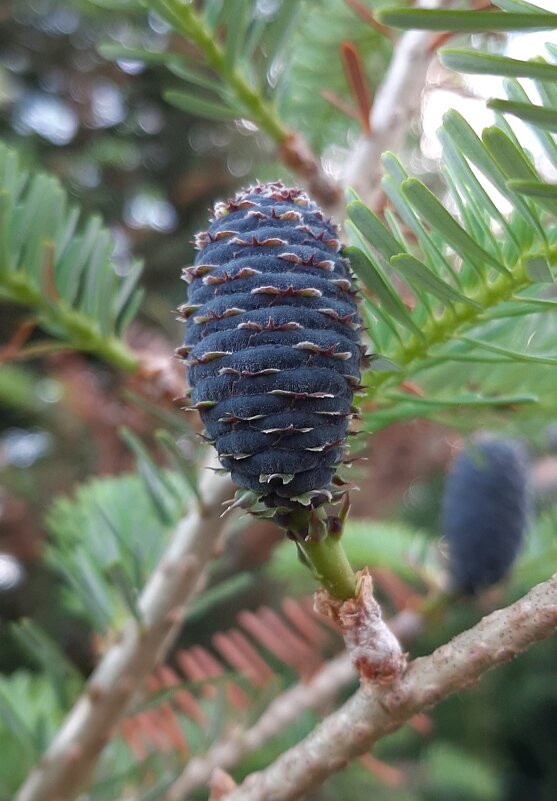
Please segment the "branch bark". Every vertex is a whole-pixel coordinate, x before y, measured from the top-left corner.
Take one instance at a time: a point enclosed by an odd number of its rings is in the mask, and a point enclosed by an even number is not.
[[[325,171],[319,159],[311,150],[308,144],[300,134],[290,132],[286,138],[278,144],[278,154],[282,162],[293,172],[299,176],[311,197],[320,204],[328,214],[337,215],[344,209],[344,199],[342,187],[334,178]]]
[[[143,622],[130,620],[115,645],[106,653],[55,739],[17,794],[16,801],[72,801],[87,781],[100,754],[135,693],[157,662],[158,657],[168,640],[181,626],[185,612],[185,605],[195,592],[205,566],[211,558],[224,527],[221,503],[231,495],[232,487],[230,480],[207,471],[200,482],[202,503],[181,521],[159,563],[146,585],[139,601]]]
[[[307,710],[323,710],[336,700],[340,691],[357,680],[357,673],[352,664],[351,655],[345,651],[329,661],[308,681],[302,681],[285,691],[271,703],[252,727],[245,731],[237,731],[214,745],[202,755],[192,758],[164,796],[162,801],[184,801],[194,789],[207,785],[215,769],[230,770],[237,766],[246,756],[259,750],[263,745],[293,724]],[[393,634],[404,642],[413,639],[423,628],[423,621],[420,614],[404,611],[387,623]]]
[[[356,674],[348,654],[344,652],[324,665],[308,682],[300,682],[284,692],[273,701],[253,726],[245,731],[238,731],[212,747],[203,755],[192,759],[164,797],[164,801],[184,801],[194,789],[207,785],[215,769],[231,770],[246,756],[259,750],[263,745],[289,726],[305,711],[325,706],[333,702],[341,689],[356,680]]]
[[[550,580],[535,587],[523,598],[509,607],[492,613],[471,629],[461,634],[429,656],[416,659],[411,663],[402,678],[389,685],[366,683],[337,711],[331,715],[300,743],[283,754],[266,770],[251,775],[236,789],[226,796],[226,801],[294,801],[324,781],[329,775],[342,769],[347,761],[364,753],[380,738],[399,728],[414,715],[435,705],[452,694],[473,684],[487,671],[513,658],[536,642],[551,635],[557,626],[557,573]]]
[[[433,57],[431,46],[438,34],[428,31],[409,31],[401,36],[395,45],[391,61],[376,95],[370,112],[369,127],[370,133],[361,137],[347,157],[342,178],[342,185],[353,188],[364,202],[372,209],[377,208],[383,195],[381,184],[381,156],[386,151],[399,152],[407,134],[409,122],[419,110],[422,92],[426,82],[427,71]],[[439,8],[447,5],[447,0],[424,0],[419,6],[426,8]]]

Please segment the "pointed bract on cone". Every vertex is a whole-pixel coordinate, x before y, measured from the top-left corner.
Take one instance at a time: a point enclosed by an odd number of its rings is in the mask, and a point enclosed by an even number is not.
[[[442,531],[449,548],[449,567],[452,589],[464,595],[472,595],[497,583],[506,576],[522,547],[528,523],[529,512],[528,459],[521,445],[514,441],[482,437],[475,441],[468,450],[458,454],[447,479],[443,500]]]
[[[198,408],[206,428],[206,436],[216,446],[221,464],[230,471],[236,485],[249,490],[268,507],[297,507],[297,498],[311,496],[314,507],[325,501],[338,464],[342,461],[355,389],[359,386],[361,353],[360,324],[349,263],[341,255],[337,230],[303,191],[273,183],[257,185],[237,194],[231,202],[215,204],[214,219],[208,230],[195,237],[199,252],[194,265],[183,272],[189,286],[188,303],[179,309],[186,322],[185,347],[179,350],[186,360],[194,408]]]

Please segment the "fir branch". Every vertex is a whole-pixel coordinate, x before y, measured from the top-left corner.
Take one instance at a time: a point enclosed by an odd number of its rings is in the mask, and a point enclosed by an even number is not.
[[[342,193],[339,184],[325,172],[319,160],[302,137],[284,124],[273,105],[265,100],[261,92],[254,87],[239,63],[240,59],[228,46],[230,39],[239,38],[230,31],[226,43],[221,45],[203,17],[191,4],[186,5],[176,0],[157,0],[148,4],[156,11],[182,36],[197,47],[203,55],[206,65],[215,73],[226,88],[231,101],[228,108],[229,114],[237,118],[246,117],[253,121],[277,146],[279,156],[289,169],[298,175],[316,201],[330,211],[334,210],[342,201]],[[179,105],[179,92],[172,92],[166,98]],[[236,49],[240,43],[232,42]],[[186,102],[180,107],[188,106]],[[221,107],[226,111],[226,105]]]
[[[193,790],[206,785],[216,769],[230,770],[237,766],[241,760],[250,754],[258,751],[263,745],[288,727],[305,711],[318,709],[334,702],[343,688],[356,680],[356,673],[347,654],[344,652],[324,665],[309,681],[301,681],[277,697],[267,708],[254,725],[244,732],[235,732],[233,736],[216,743],[205,753],[190,760],[182,773],[163,797],[161,801],[183,801]]]
[[[271,139],[279,144],[283,144],[289,135],[287,130],[272,108],[249,83],[235,63],[231,63],[225,48],[219,44],[199,13],[195,11],[192,5],[186,5],[176,0],[158,0],[153,6],[185,39],[195,44],[202,53],[207,64],[233,92],[234,100],[240,105]]]
[[[0,301],[7,301],[30,309],[34,317],[30,319],[70,348],[93,354],[124,371],[132,372],[138,368],[137,359],[120,338],[137,309],[141,295],[135,288],[141,269],[138,263],[132,264],[126,277],[120,279],[111,258],[113,246],[110,234],[102,225],[98,217],[91,217],[78,227],[79,210],[69,206],[66,193],[55,178],[41,174],[30,177],[22,170],[16,153],[0,143]]]
[[[374,210],[378,207],[383,196],[381,181],[383,170],[380,157],[385,150],[399,151],[407,134],[409,122],[418,110],[428,68],[434,55],[431,49],[436,37],[431,31],[411,31],[406,33],[396,42],[390,64],[376,93],[369,115],[369,133],[364,133],[356,143],[347,157],[343,169],[342,182],[344,186],[353,188],[366,204]],[[420,6],[426,8],[441,8],[447,5],[447,0],[425,0]]]
[[[342,769],[347,761],[364,753],[378,740],[396,730],[416,714],[435,705],[451,695],[475,683],[489,670],[512,659],[535,643],[550,636],[557,626],[557,573],[550,580],[538,585],[515,604],[491,614],[471,629],[459,635],[429,656],[415,659],[400,679],[391,685],[366,683],[337,711],[330,716],[300,743],[284,753],[267,769],[251,775],[236,789],[225,797],[227,801],[293,801],[323,782],[329,775]]]
[[[538,175],[531,158],[503,117],[479,137],[456,112],[447,112],[440,132],[449,196],[458,209],[454,216],[388,152],[382,159],[388,173],[381,183],[396,212],[385,211],[385,224],[357,200],[349,205],[350,227],[366,255],[352,248],[354,268],[374,298],[363,303],[374,346],[389,363],[373,373],[366,395],[380,406],[366,420],[367,430],[376,430],[392,421],[422,414],[430,417],[455,403],[465,406],[481,404],[515,405],[540,400],[540,414],[549,403],[543,396],[544,387],[538,382],[539,398],[523,393],[509,394],[510,387],[516,390],[516,364],[551,365],[554,361],[550,320],[545,320],[538,329],[536,354],[529,353],[528,321],[510,326],[513,316],[536,311],[535,304],[527,310],[525,293],[545,294],[543,285],[554,281],[555,188]],[[526,62],[452,49],[454,68],[500,74],[519,74],[534,79],[543,105],[533,105],[518,81],[506,81],[505,88],[509,101],[497,100],[490,103],[504,114],[518,111],[529,125],[550,160],[555,164],[555,145],[545,130],[555,111],[555,94],[544,91],[544,76],[555,67],[542,61]],[[491,381],[461,373],[467,385],[445,400],[436,393],[435,378],[451,372],[455,361],[498,363],[490,373]],[[505,219],[472,171],[471,164],[513,205],[513,213]],[[418,375],[424,398],[406,398],[391,391],[394,386]],[[411,311],[399,300],[400,280],[409,288]],[[507,346],[510,336],[520,337],[520,328],[525,332],[523,350]],[[485,388],[482,395],[469,392],[468,387],[475,383]],[[400,324],[410,331],[410,336],[402,337],[396,327]],[[506,235],[502,238],[494,234],[500,226]],[[543,294],[535,301],[547,301]]]
[[[430,318],[421,329],[421,335],[414,334],[406,341],[400,342],[394,350],[386,355],[401,369],[394,374],[382,373],[373,375],[373,386],[368,388],[368,398],[380,399],[387,388],[400,383],[423,368],[424,364],[431,356],[431,352],[435,347],[451,341],[463,331],[472,328],[484,319],[488,310],[512,298],[516,294],[531,285],[531,281],[526,271],[524,262],[528,261],[530,256],[517,263],[510,275],[501,275],[489,286],[481,286],[468,297],[474,304],[460,304],[445,308],[438,319]]]
[[[256,752],[266,743],[295,722],[306,711],[324,709],[334,703],[341,691],[356,680],[357,674],[352,664],[351,655],[345,651],[330,660],[308,680],[303,680],[286,690],[270,703],[259,719],[245,732],[234,731],[234,735],[214,744],[207,752],[190,760],[182,772],[160,801],[182,801],[195,789],[207,784],[216,769],[231,770],[250,754]],[[422,629],[422,616],[408,611],[401,611],[388,625],[392,632],[405,643],[414,638]]]
[[[119,640],[108,650],[55,739],[18,792],[15,801],[72,801],[88,779],[117,722],[122,718],[133,696],[155,665],[161,652],[182,624],[186,604],[195,592],[204,569],[211,558],[224,526],[221,516],[221,504],[231,493],[229,480],[207,471],[200,485],[203,504],[190,512],[178,525],[168,547],[146,585],[138,603],[141,620],[130,619]]]

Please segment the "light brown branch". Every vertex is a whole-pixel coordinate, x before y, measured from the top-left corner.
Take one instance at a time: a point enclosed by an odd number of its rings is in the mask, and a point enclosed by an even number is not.
[[[409,31],[401,36],[395,44],[392,57],[381,84],[378,89],[361,137],[347,155],[340,181],[336,181],[324,171],[321,164],[299,135],[291,134],[279,147],[279,155],[282,161],[301,178],[310,193],[338,222],[344,218],[344,202],[342,187],[352,187],[370,208],[376,208],[383,196],[381,185],[381,156],[387,150],[399,152],[407,134],[409,123],[419,110],[428,68],[435,54],[431,49],[439,34],[429,31]],[[451,0],[423,0],[418,4],[426,8],[439,8],[451,5]]]
[[[214,771],[218,769],[230,770],[237,766],[246,756],[259,750],[265,744],[294,723],[300,715],[309,710],[322,710],[330,706],[337,698],[340,691],[356,680],[357,674],[352,664],[351,654],[345,651],[329,661],[308,681],[302,681],[285,691],[272,702],[253,726],[246,731],[237,730],[210,748],[207,752],[190,760],[182,772],[160,801],[183,801],[197,788],[207,785]],[[423,630],[423,618],[418,612],[402,611],[387,624],[394,635],[403,642],[413,639]]]
[[[166,801],[183,801],[194,789],[206,785],[216,769],[231,770],[246,756],[258,750],[266,743],[290,725],[305,711],[324,707],[336,699],[340,690],[355,680],[357,675],[351,663],[349,655],[344,652],[323,666],[308,682],[300,682],[284,692],[273,701],[253,726],[245,731],[236,731],[223,740],[217,743],[201,756],[193,758],[163,798]]]
[[[429,656],[414,660],[401,679],[388,686],[371,683],[364,684],[347,703],[327,718],[304,740],[283,754],[268,768],[252,775],[226,797],[226,801],[294,801],[325,780],[328,776],[344,767],[347,761],[364,753],[379,739],[397,729],[416,714],[435,705],[450,695],[473,684],[487,671],[513,658],[536,642],[551,635],[557,626],[557,573],[550,580],[535,587],[523,598],[509,607],[492,613],[471,629],[461,634]]]
[[[55,739],[17,794],[16,801],[72,801],[87,781],[98,758],[137,689],[156,664],[159,654],[170,636],[179,629],[184,617],[185,605],[195,591],[205,566],[211,558],[224,526],[221,518],[222,504],[232,493],[231,481],[207,470],[199,485],[204,508],[192,510],[179,524],[165,552],[146,585],[139,601],[142,623],[130,620],[116,643],[107,653],[91,677],[84,692],[70,713]]]
[[[437,34],[427,31],[409,31],[401,36],[395,44],[392,57],[382,82],[378,89],[370,112],[369,125],[370,133],[361,137],[347,157],[342,178],[343,185],[352,187],[370,208],[377,208],[382,197],[381,180],[382,175],[381,156],[386,150],[399,152],[408,131],[409,124],[419,109],[428,69],[432,59],[431,44]],[[447,0],[425,0],[419,5],[429,8],[438,8],[447,5]]]

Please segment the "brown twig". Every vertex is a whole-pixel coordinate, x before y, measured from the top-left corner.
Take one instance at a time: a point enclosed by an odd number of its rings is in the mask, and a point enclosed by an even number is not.
[[[416,714],[435,705],[452,694],[473,684],[487,671],[512,659],[535,643],[550,636],[557,626],[557,573],[550,580],[535,587],[523,598],[509,607],[492,613],[471,629],[461,634],[429,656],[414,660],[400,679],[388,686],[365,682],[349,701],[327,718],[304,740],[283,754],[266,770],[251,775],[236,789],[225,797],[227,801],[294,801],[324,781],[329,775],[342,769],[347,761],[362,755],[379,739],[397,729]]]
[[[325,172],[318,158],[313,154],[304,138],[300,134],[292,132],[278,145],[278,155],[287,167],[300,177],[312,197],[322,205],[324,209],[330,213],[334,213],[342,203],[343,194],[340,184],[331,176]]]
[[[10,339],[4,346],[0,348],[0,363],[5,363],[17,358],[25,344],[33,333],[37,324],[33,319],[29,319],[23,321],[18,327],[13,335]]]
[[[438,50],[448,42],[455,36],[455,32],[442,32],[430,41],[428,45],[428,51],[432,56],[436,54]]]
[[[399,151],[407,133],[409,123],[419,108],[428,68],[432,58],[430,47],[437,35],[428,31],[409,31],[401,36],[396,42],[388,69],[376,93],[369,117],[370,134],[362,135],[346,159],[342,179],[343,185],[352,187],[370,208],[379,208],[383,195],[381,187],[382,168],[380,158],[386,150]],[[438,8],[446,5],[447,0],[424,0],[421,5],[428,8]]]

